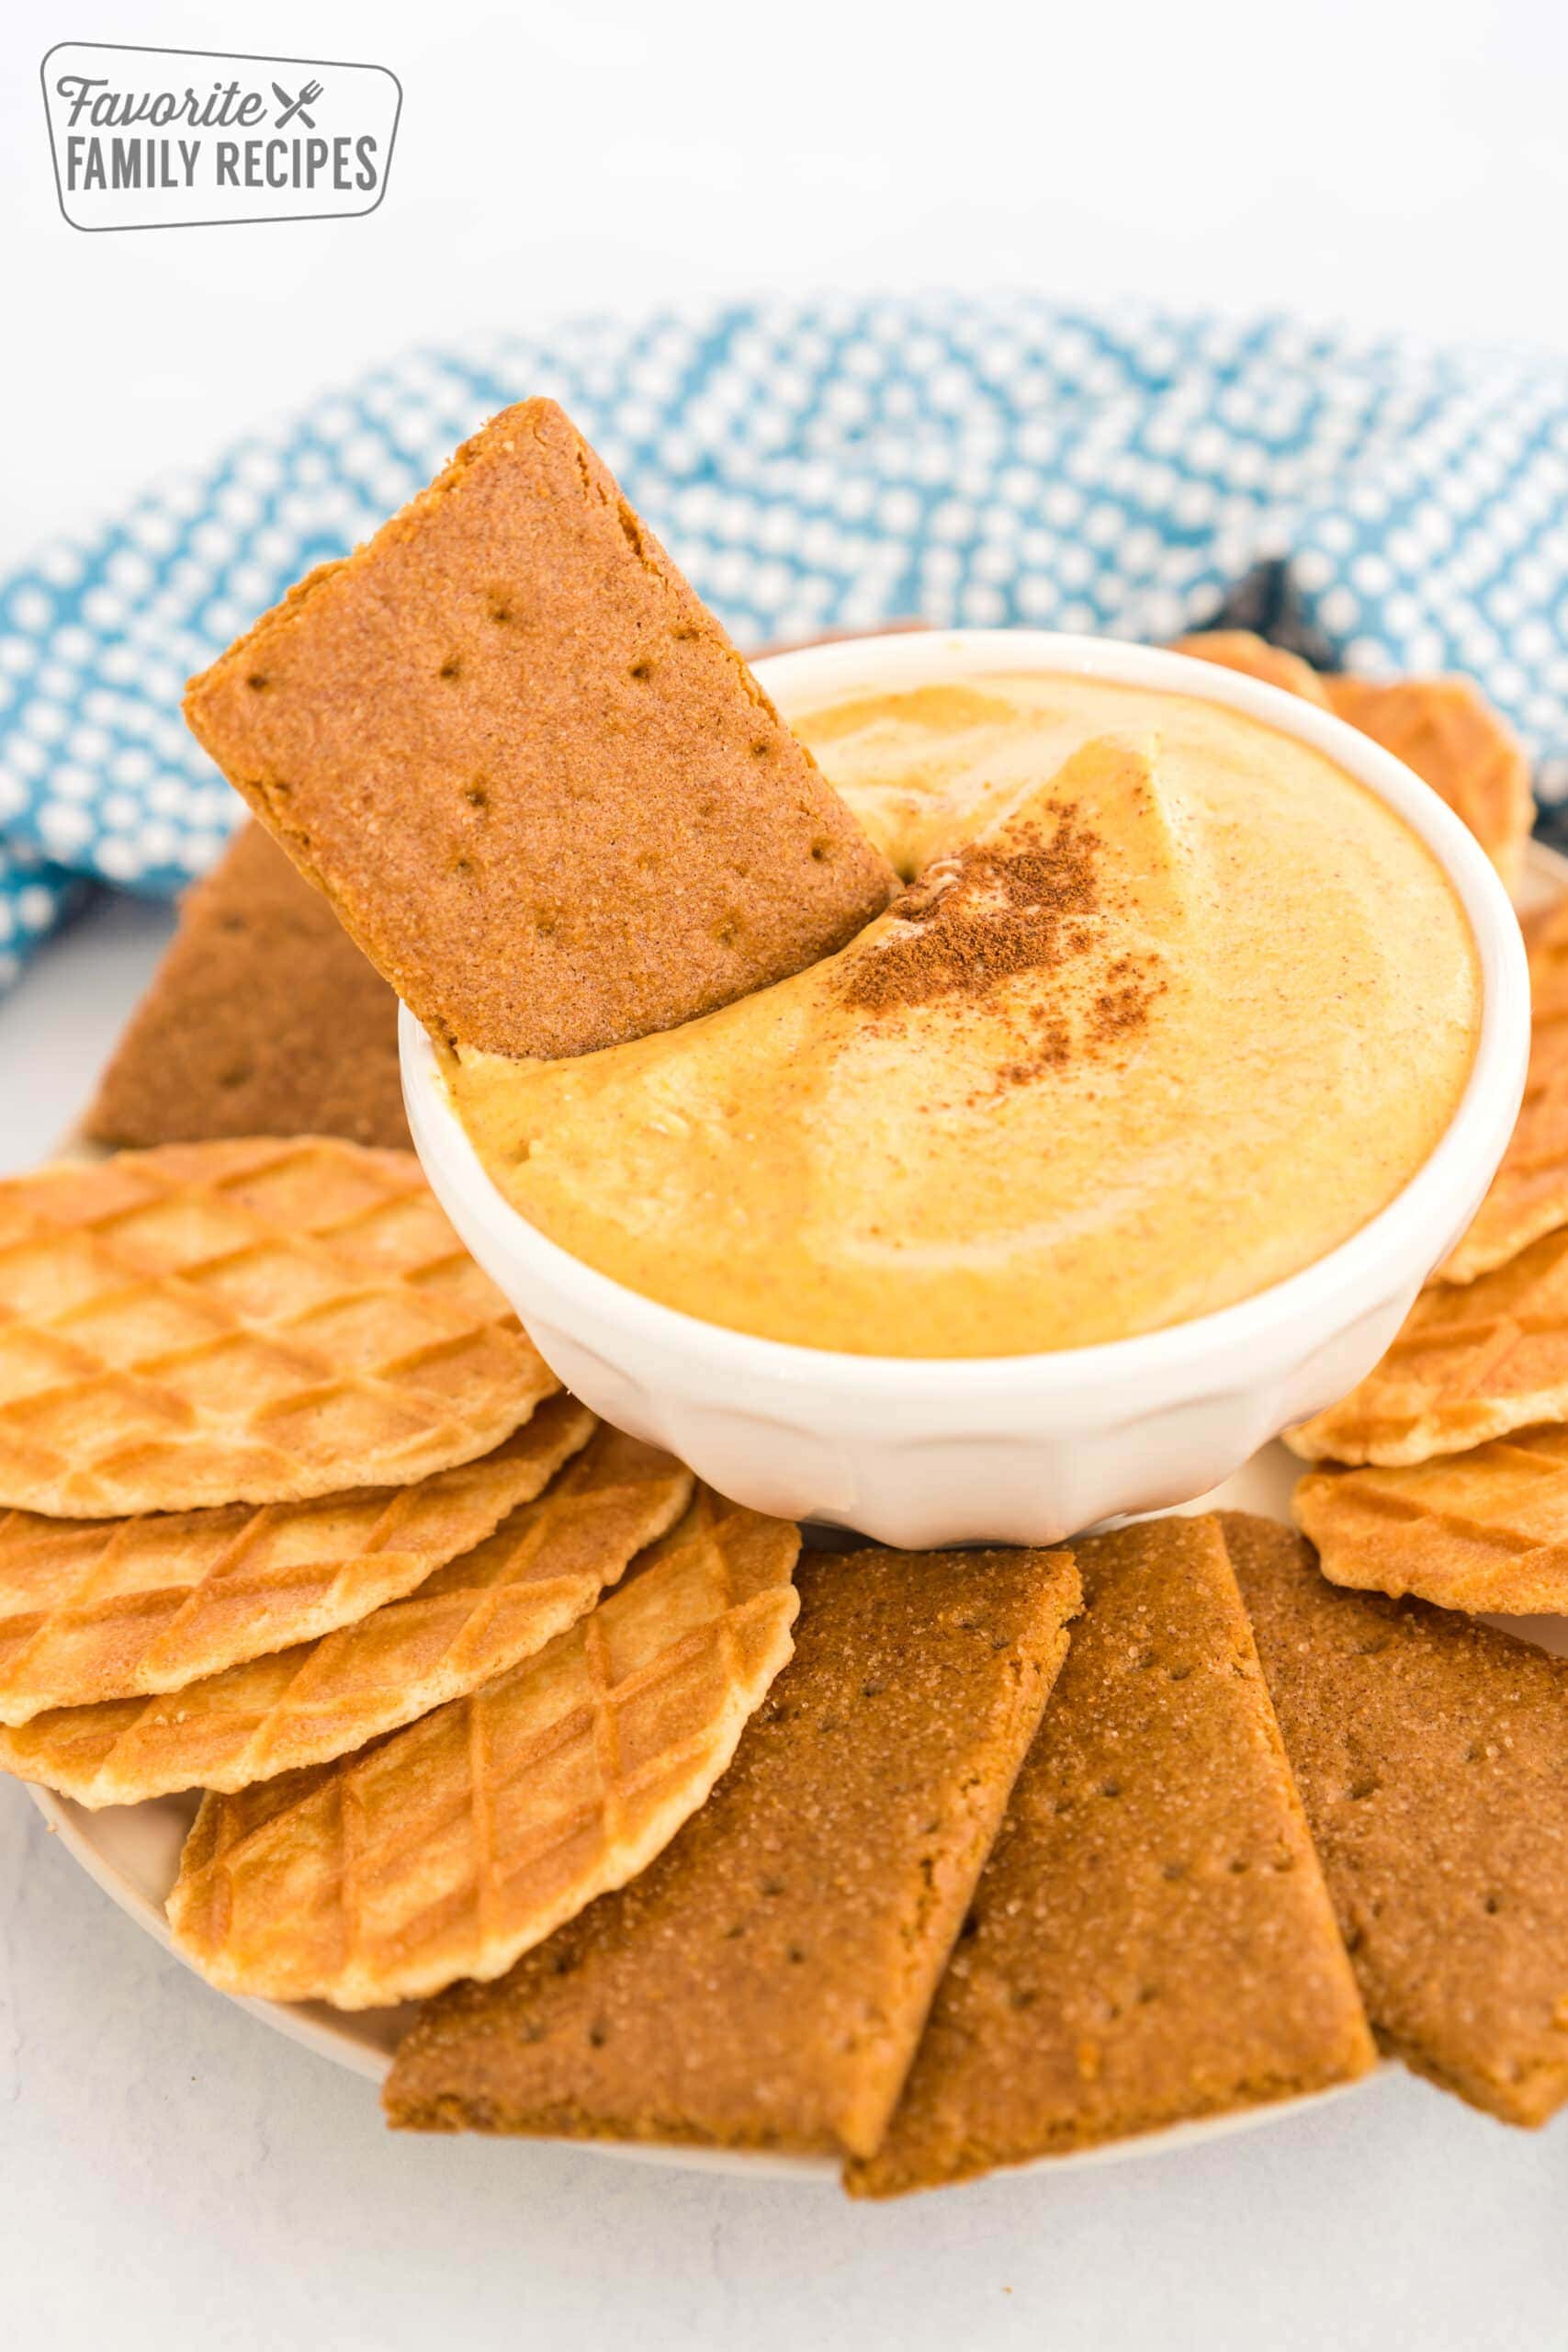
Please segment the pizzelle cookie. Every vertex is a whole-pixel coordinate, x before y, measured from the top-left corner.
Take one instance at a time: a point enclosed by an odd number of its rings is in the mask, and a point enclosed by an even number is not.
[[[186,715],[201,741],[423,1022],[442,1039],[509,1055],[570,1056],[678,1024],[805,967],[845,944],[891,897],[895,878],[604,467],[553,402],[537,399],[502,412],[461,449],[437,481],[348,560],[317,570],[189,687]]]
[[[1568,1662],[1449,1611],[1337,1589],[1318,1573],[1309,1545],[1276,1522],[1224,1514],[1226,1537],[1316,1847],[1371,2021],[1382,2043],[1418,2072],[1509,2123],[1539,2125],[1568,2099]]]
[[[1300,658],[1246,630],[1214,630],[1179,639],[1172,649],[1257,677],[1324,707],[1394,753],[1436,790],[1482,842],[1507,882],[1516,882],[1535,814],[1528,762],[1511,729],[1470,680],[1461,677],[1410,678],[1383,681],[1316,672]]]
[[[428,2009],[398,2052],[385,2097],[394,2124],[865,2154],[878,2143],[913,2053],[926,2010],[1064,1652],[1079,1584],[1066,1553],[806,1555],[796,1655],[750,1727],[731,1770],[664,1855],[622,1893],[595,1905],[492,1986],[463,1985]]]
[[[108,1517],[234,1503],[299,1500],[359,1485],[407,1484],[491,1451],[558,1386],[492,1286],[458,1244],[411,1154],[370,1151],[342,1140],[305,1138],[175,1145],[89,1165],[63,1165],[0,1183],[0,1506],[63,1516]]]
[[[1536,1238],[1568,1223],[1568,903],[1566,899],[1551,912],[1531,941],[1529,957],[1532,1012],[1530,1056],[1520,1114],[1500,1167],[1470,1227],[1438,1272],[1442,1280],[1464,1283],[1506,1262]]]
[[[220,1990],[360,2008],[433,1994],[459,1977],[493,1978],[595,1897],[642,1871],[709,1793],[791,1645],[798,1530],[726,1503],[702,1488],[681,1523],[649,1550],[608,1597],[539,1654],[355,1757],[202,1801],[167,1907],[175,1946]]]
[[[1523,1430],[1462,1453],[1408,1466],[1312,1474],[1298,1482],[1293,1500],[1294,1516],[1317,1550],[1322,1571],[1337,1585],[1380,1591],[1396,1599],[1410,1592],[1439,1607],[1478,1613],[1568,1614],[1568,1427]]]
[[[889,2196],[1346,2081],[1369,2069],[1375,2053],[1293,1784],[1217,1521],[1162,1518],[1077,1544],[1086,1608],[933,2008],[904,2094],[880,2150],[845,2175],[854,2194]]]
[[[1306,1460],[1396,1466],[1463,1451],[1531,1425],[1568,1419],[1568,1229],[1544,1237],[1505,1265],[1465,1285],[1434,1284],[1422,1292],[1384,1358],[1348,1396],[1286,1434],[1286,1442]]]
[[[541,1496],[513,1510],[492,1535],[433,1574],[416,1591],[318,1641],[257,1658],[157,1698],[56,1709],[0,1736],[0,1769],[56,1789],[88,1806],[131,1804],[193,1786],[227,1792],[346,1754],[471,1691],[535,1654],[590,1610],[638,1551],[664,1532],[690,1502],[693,1476],[670,1456],[605,1428]]]
[[[398,1056],[396,996],[344,931],[326,899],[308,883],[261,825],[247,822],[213,870],[185,896],[177,933],[115,1050],[84,1125],[92,1140],[110,1147],[141,1147],[214,1136],[338,1135],[372,1147],[409,1148]]]
[[[450,1559],[468,1552],[544,1487],[565,1460],[587,1443],[595,1423],[587,1409],[564,1395],[546,1401],[522,1429],[491,1454],[408,1487],[366,1488],[300,1503],[223,1508],[107,1521],[54,1520],[19,1511],[0,1518],[0,1724],[20,1724],[46,1710],[79,1711],[107,1702],[175,1691],[261,1655],[323,1636],[412,1591]]]

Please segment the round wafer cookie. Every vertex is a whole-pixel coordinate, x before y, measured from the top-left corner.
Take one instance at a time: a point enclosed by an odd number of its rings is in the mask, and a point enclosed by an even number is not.
[[[360,2008],[430,1995],[460,1977],[492,1979],[592,1899],[637,1874],[706,1797],[792,1645],[798,1531],[700,1491],[681,1524],[651,1548],[607,1599],[537,1656],[357,1756],[202,1802],[167,1908],[175,1945],[208,1980],[225,1991]]]
[[[407,1484],[495,1448],[558,1385],[493,1288],[458,1243],[411,1155],[306,1137],[169,1146],[85,1165],[63,1165],[0,1183],[0,1506],[94,1518],[232,1503],[296,1500],[362,1485]]]
[[[177,1691],[265,1654],[323,1636],[412,1591],[447,1561],[468,1551],[544,1488],[563,1462],[587,1443],[596,1423],[588,1408],[562,1395],[546,1401],[521,1430],[489,1455],[405,1487],[372,1487],[294,1504],[243,1505],[115,1521],[61,1521],[19,1511],[0,1517],[0,1724],[22,1724],[48,1710],[77,1713],[98,1705]]]
[[[227,1792],[346,1754],[466,1693],[537,1652],[592,1607],[641,1548],[665,1532],[691,1499],[692,1476],[670,1456],[616,1430],[603,1429],[536,1500],[523,1504],[478,1546],[435,1570],[417,1590],[321,1639],[256,1658],[161,1697],[51,1710],[16,1730],[0,1731],[0,1769],[57,1789],[89,1807],[130,1804],[194,1786]]]

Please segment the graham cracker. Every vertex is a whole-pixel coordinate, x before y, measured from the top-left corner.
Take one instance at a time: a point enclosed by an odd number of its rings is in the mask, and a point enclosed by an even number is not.
[[[1450,1611],[1337,1589],[1318,1574],[1309,1545],[1278,1523],[1224,1514],[1224,1530],[1312,1830],[1370,2016],[1381,2043],[1422,2075],[1509,2123],[1539,2125],[1568,2098],[1568,1662]]]
[[[1079,1588],[1068,1555],[1015,1551],[918,1555],[882,1552],[803,1556],[796,1656],[750,1726],[729,1773],[659,1862],[622,1893],[597,1904],[492,1987],[460,1986],[427,2010],[399,2051],[384,2096],[393,2124],[866,2154],[882,2138],[932,1995],[1063,1653]]]
[[[1529,942],[1532,1015],[1530,1053],[1521,1111],[1503,1159],[1473,1221],[1439,1271],[1440,1280],[1464,1283],[1506,1261],[1536,1238],[1568,1223],[1568,899],[1547,914]]]
[[[537,399],[502,412],[461,449],[438,481],[349,559],[317,570],[190,685],[185,709],[194,731],[406,1002],[442,1039],[512,1055],[571,1056],[682,1023],[801,968],[840,946],[884,907],[896,886],[891,871],[777,714],[732,646],[558,407]]]
[[[1383,1592],[1395,1599],[1411,1592],[1439,1607],[1473,1612],[1568,1614],[1568,1427],[1521,1431],[1464,1453],[1410,1466],[1311,1474],[1297,1483],[1293,1514],[1316,1548],[1323,1573],[1337,1585]]]
[[[1508,1262],[1464,1285],[1435,1283],[1423,1290],[1381,1363],[1347,1396],[1286,1434],[1286,1442],[1304,1459],[1395,1466],[1468,1450],[1513,1430],[1568,1418],[1568,1228],[1543,1237]]]
[[[869,2162],[849,2167],[845,2186],[860,2196],[889,2196],[1345,2082],[1368,2070],[1375,2053],[1291,1774],[1217,1521],[1158,1519],[1076,1544],[1086,1605],[1039,1735],[1026,1760],[886,2141]]]
[[[396,996],[348,937],[326,899],[303,878],[261,825],[246,823],[213,870],[186,895],[176,934],[119,1041],[84,1125],[90,1139],[112,1147],[140,1147],[216,1136],[333,1135],[372,1146],[409,1148],[398,1061]]]

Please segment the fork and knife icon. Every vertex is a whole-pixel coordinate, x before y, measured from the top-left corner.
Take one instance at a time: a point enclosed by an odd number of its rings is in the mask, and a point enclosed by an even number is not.
[[[323,85],[313,79],[305,83],[297,97],[292,97],[281,85],[274,81],[271,85],[281,108],[275,128],[281,130],[297,118],[310,130],[316,128],[312,116],[306,109],[323,95]]]

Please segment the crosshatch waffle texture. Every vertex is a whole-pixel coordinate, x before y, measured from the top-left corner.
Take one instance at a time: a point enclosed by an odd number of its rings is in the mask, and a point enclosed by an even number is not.
[[[1568,1427],[1521,1431],[1465,1453],[1408,1466],[1310,1475],[1297,1484],[1292,1505],[1298,1522],[1315,1546],[1324,1573],[1336,1584],[1400,1596],[1410,1592],[1441,1607],[1478,1613],[1568,1614]]]
[[[1506,1262],[1531,1242],[1568,1222],[1568,900],[1554,908],[1533,939],[1529,958],[1532,1017],[1530,1055],[1521,1111],[1503,1161],[1471,1226],[1439,1272],[1450,1283],[1467,1283]]]
[[[1568,1233],[1567,1229],[1546,1236],[1505,1265],[1465,1285],[1434,1284],[1422,1292],[1384,1358],[1348,1396],[1286,1435],[1291,1447],[1305,1459],[1396,1466],[1462,1451],[1519,1429],[1568,1417]]]
[[[487,1280],[457,1241],[412,1156],[310,1138],[170,1146],[92,1165],[57,1167],[0,1184],[0,1506],[95,1518],[220,1504],[295,1500],[359,1485],[408,1483],[492,1450],[558,1385]]]
[[[287,1999],[323,1998],[350,2009],[432,1994],[460,1976],[491,1979],[596,1896],[640,1871],[704,1800],[729,1761],[745,1724],[791,1651],[798,1530],[734,1507],[701,1488],[687,1513],[606,1600],[536,1657],[358,1756],[229,1796],[207,1796],[190,1835],[167,1909],[176,1946],[220,1990]]]
[[[179,1690],[256,1657],[325,1635],[411,1592],[447,1561],[470,1550],[543,1488],[564,1460],[589,1442],[594,1417],[573,1398],[547,1399],[521,1430],[491,1454],[407,1487],[362,1489],[301,1503],[161,1514],[119,1521],[59,1521],[17,1511],[0,1519],[0,1723],[19,1724],[40,1712]]]
[[[664,1533],[690,1502],[694,1481],[674,1459],[617,1431],[603,1430],[537,1499],[520,1506],[478,1547],[435,1570],[417,1590],[319,1640],[260,1657],[161,1697],[51,1710],[16,1731],[0,1731],[0,1769],[51,1786],[90,1806],[128,1804],[195,1786],[223,1792],[343,1756],[473,1690],[537,1652],[590,1610],[641,1548]]]

